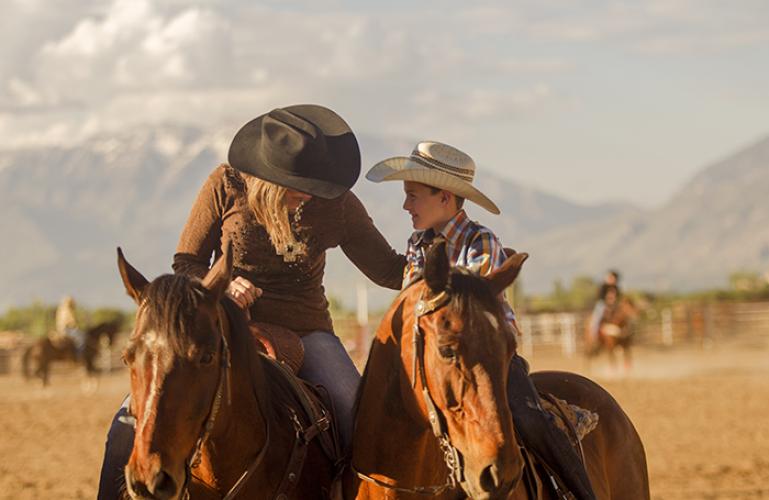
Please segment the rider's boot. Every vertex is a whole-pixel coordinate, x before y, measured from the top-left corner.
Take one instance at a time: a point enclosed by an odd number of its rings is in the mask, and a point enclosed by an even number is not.
[[[515,355],[511,364],[507,393],[515,427],[522,439],[524,445],[547,464],[551,468],[577,500],[595,500],[596,497],[584,466],[565,434],[555,426],[550,415],[541,408],[538,395],[528,375],[528,364],[522,357]]]

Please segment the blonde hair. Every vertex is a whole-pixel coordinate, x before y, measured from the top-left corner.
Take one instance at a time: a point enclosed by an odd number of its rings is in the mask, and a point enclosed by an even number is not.
[[[288,209],[285,202],[286,188],[250,175],[242,174],[246,181],[248,205],[252,210],[258,223],[264,227],[277,254],[282,256],[285,262],[292,262],[306,255],[306,245],[297,239],[292,229]],[[293,217],[296,221],[301,210],[301,206]]]

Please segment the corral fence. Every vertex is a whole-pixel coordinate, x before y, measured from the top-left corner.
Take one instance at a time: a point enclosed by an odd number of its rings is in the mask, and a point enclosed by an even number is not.
[[[717,302],[696,304],[681,302],[662,307],[651,307],[643,311],[633,326],[637,344],[662,346],[697,345],[705,347],[726,340],[742,340],[768,343],[769,339],[769,302]],[[585,326],[590,316],[590,311],[550,313],[526,313],[518,310],[518,321],[522,336],[518,339],[520,352],[525,356],[543,352],[559,352],[565,356],[571,357],[581,353],[584,347],[584,336]],[[356,314],[334,317],[335,331],[360,367],[365,362],[373,333],[381,320],[381,316],[368,314],[368,310],[362,309]],[[0,332],[0,375],[18,372],[21,352],[36,339],[17,332]],[[104,371],[121,368],[120,356],[127,335],[123,334],[116,341],[111,351],[104,345],[97,363]]]
[[[11,331],[0,331],[0,375],[17,374],[21,373],[21,359],[25,350],[39,339],[39,337]],[[102,338],[99,348],[99,354],[95,360],[96,366],[103,371],[108,372],[122,367],[122,350],[128,337],[128,332],[122,332],[115,337],[114,344],[111,349],[106,338]]]
[[[769,342],[769,302],[753,302],[674,303],[666,306],[646,308],[632,325],[636,344],[658,346],[690,345],[706,347],[727,340],[737,340]],[[585,329],[590,317],[591,311],[544,313],[523,313],[519,310],[518,321],[522,336],[518,339],[520,352],[525,356],[530,356],[536,352],[559,352],[565,356],[572,357],[581,353],[584,348]],[[351,315],[334,319],[336,333],[341,337],[357,363],[365,362],[372,334],[381,320],[381,316],[369,316],[365,322]]]

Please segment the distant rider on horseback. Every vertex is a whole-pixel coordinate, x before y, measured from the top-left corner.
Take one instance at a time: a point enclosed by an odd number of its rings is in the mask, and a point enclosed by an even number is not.
[[[64,340],[68,338],[72,340],[76,348],[78,355],[81,355],[84,347],[85,339],[83,331],[79,328],[76,316],[76,305],[74,299],[68,295],[63,297],[56,311],[55,325],[57,329],[49,334],[49,338],[54,346],[61,346]]]
[[[598,339],[600,328],[610,310],[606,310],[608,305],[614,306],[617,303],[620,293],[619,285],[620,275],[618,271],[612,269],[608,271],[600,288],[597,295],[597,300],[592,313],[590,323],[590,342],[594,344]]]

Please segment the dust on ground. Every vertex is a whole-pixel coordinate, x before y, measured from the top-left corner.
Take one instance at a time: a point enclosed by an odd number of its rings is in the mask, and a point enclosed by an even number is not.
[[[594,364],[590,375],[580,358],[564,359],[556,352],[536,352],[530,359],[532,370],[563,369],[588,374],[612,393],[632,419],[646,447],[653,499],[746,499],[769,498],[769,345],[765,341],[751,344],[719,345],[707,350],[691,348],[659,349],[638,349],[634,371],[625,378],[609,372],[604,361]],[[122,371],[103,376],[97,390],[90,395],[81,388],[82,375],[71,367],[61,366],[53,372],[51,389],[45,390],[13,373],[0,378],[0,499],[95,499],[106,431],[127,390],[127,373]]]

